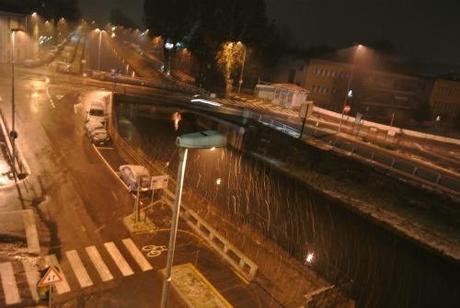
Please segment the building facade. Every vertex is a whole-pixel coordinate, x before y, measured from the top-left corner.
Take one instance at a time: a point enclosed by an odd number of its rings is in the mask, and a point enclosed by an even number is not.
[[[435,81],[432,88],[430,99],[431,114],[434,119],[438,118],[441,125],[454,126],[460,127],[460,76],[446,76]]]
[[[428,82],[423,78],[408,74],[376,69],[366,65],[355,65],[348,61],[339,61],[318,58],[310,60],[304,71],[297,70],[294,79],[296,83],[310,91],[309,99],[313,100],[316,106],[342,113],[345,103],[351,107],[350,114],[361,113],[366,119],[373,120],[383,123],[397,122],[411,123],[421,116],[420,111],[423,105],[428,106],[428,100],[430,87]],[[352,90],[350,94],[348,89]]]

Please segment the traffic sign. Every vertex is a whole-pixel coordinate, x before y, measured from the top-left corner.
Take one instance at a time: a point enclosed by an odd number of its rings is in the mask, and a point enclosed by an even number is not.
[[[350,112],[351,108],[351,106],[349,105],[345,105],[343,109],[343,113],[347,114],[348,113]]]
[[[166,175],[161,175],[159,176],[153,176],[151,179],[151,189],[165,189],[168,187],[168,183],[169,177]]]
[[[52,266],[50,266],[45,274],[40,280],[38,283],[38,286],[41,287],[51,286],[58,282],[60,282],[63,280],[59,273],[58,269],[56,267]]]

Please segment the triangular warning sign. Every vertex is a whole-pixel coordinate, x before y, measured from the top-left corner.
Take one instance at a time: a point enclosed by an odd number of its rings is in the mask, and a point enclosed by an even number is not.
[[[60,276],[59,271],[56,267],[52,266],[50,266],[45,274],[40,280],[38,283],[38,284],[39,287],[43,287],[53,285],[58,282],[62,281],[62,277]]]

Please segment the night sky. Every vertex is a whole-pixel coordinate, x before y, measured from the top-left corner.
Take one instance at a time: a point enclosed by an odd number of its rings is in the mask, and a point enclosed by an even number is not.
[[[439,63],[460,66],[460,1],[456,0],[348,0],[266,0],[268,8],[269,17],[278,21],[284,32],[290,33],[289,42],[293,45],[307,47],[324,43],[336,47],[348,46],[356,42],[367,42],[379,40],[389,40],[394,44],[398,52],[408,59],[420,60],[427,63]],[[107,22],[109,12],[111,7],[119,7],[131,18],[142,25],[143,5],[143,0],[80,0],[82,10],[84,15],[99,22]]]

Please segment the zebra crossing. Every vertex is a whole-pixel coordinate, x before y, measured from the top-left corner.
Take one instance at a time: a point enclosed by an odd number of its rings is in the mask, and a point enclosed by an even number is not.
[[[152,266],[139,249],[131,238],[124,238],[117,244],[112,241],[104,243],[100,245],[93,245],[77,250],[68,250],[63,253],[60,263],[55,255],[48,255],[42,258],[48,266],[53,265],[60,271],[62,281],[55,284],[55,292],[58,295],[63,295],[72,291],[76,291],[98,285],[98,284],[108,282],[119,277],[126,277],[134,275],[137,273],[153,270]],[[39,268],[27,261],[20,262],[6,262],[0,263],[0,279],[3,298],[0,293],[0,307],[5,306],[22,304],[39,301],[39,296],[37,290],[37,283],[40,279]]]

